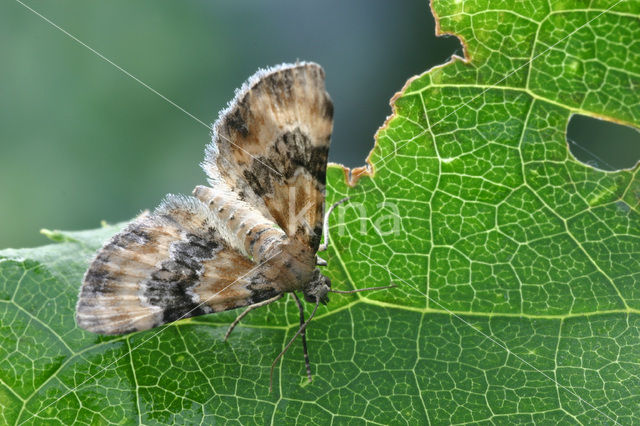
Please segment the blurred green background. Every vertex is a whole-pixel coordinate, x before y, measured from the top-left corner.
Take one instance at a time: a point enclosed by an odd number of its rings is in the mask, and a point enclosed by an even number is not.
[[[212,123],[240,84],[258,68],[298,59],[316,61],[326,69],[327,86],[335,104],[335,128],[330,160],[352,166],[361,166],[373,143],[373,134],[391,112],[388,101],[409,77],[447,60],[453,54],[463,55],[459,41],[452,37],[435,37],[434,22],[425,0],[327,0],[319,1],[281,0],[193,1],[153,0],[135,1],[29,1],[25,3],[206,123]],[[131,218],[141,210],[155,207],[167,192],[189,194],[194,186],[206,182],[199,165],[209,136],[209,130],[42,19],[15,0],[0,3],[0,248],[38,245],[47,242],[38,229],[82,229],[98,227],[101,220],[116,222]],[[602,168],[630,166],[640,157],[637,132],[619,127],[602,129],[608,145],[593,143],[575,155]],[[572,127],[574,141],[596,134],[584,124]],[[610,140],[622,141],[620,147],[612,148]]]

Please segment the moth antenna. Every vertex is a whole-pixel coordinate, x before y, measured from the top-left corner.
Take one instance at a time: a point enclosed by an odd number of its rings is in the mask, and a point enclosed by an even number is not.
[[[351,290],[332,290],[334,289],[329,290],[329,292],[341,294],[348,294],[361,292],[366,291],[379,290],[398,287],[396,284],[392,283],[392,284],[387,286],[373,287],[364,288]]]
[[[316,304],[311,314],[308,319],[304,322],[293,337],[287,344],[283,350],[274,360],[271,367],[270,376],[270,387],[269,385],[270,392],[272,391],[273,379],[273,374],[275,367],[278,362],[288,350],[297,337],[304,331],[311,320],[314,316],[318,308],[320,303],[320,299],[317,299]]]
[[[324,241],[322,245],[320,245],[317,251],[319,252],[326,251],[328,247],[330,239],[329,238],[329,218],[332,212],[336,207],[345,202],[349,200],[352,197],[346,197],[336,202],[329,208],[324,217],[323,224],[323,229],[322,233],[324,237]]]
[[[312,382],[312,376],[310,366],[310,362],[307,348],[306,335],[306,329],[301,333],[301,337],[306,370],[309,382]],[[305,321],[304,314],[304,308],[300,300],[294,291],[292,294],[294,298],[298,307],[300,315],[300,326],[302,327]]]

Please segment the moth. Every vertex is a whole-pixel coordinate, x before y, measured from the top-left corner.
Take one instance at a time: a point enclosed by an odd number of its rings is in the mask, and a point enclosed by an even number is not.
[[[271,379],[275,365],[298,336],[302,336],[307,376],[311,377],[305,330],[320,305],[328,302],[328,292],[344,293],[388,287],[341,291],[332,289],[330,280],[317,267],[327,265],[316,253],[328,249],[328,217],[337,203],[324,215],[327,158],[333,126],[333,104],[325,89],[324,70],[316,63],[300,62],[257,71],[236,93],[235,97],[213,125],[212,141],[206,148],[204,161],[201,165],[208,177],[208,186],[197,186],[191,196],[168,195],[153,213],[141,216],[112,238],[99,250],[84,276],[76,311],[76,320],[79,327],[100,334],[123,334],[149,329],[181,319],[244,307],[248,307],[230,326],[225,338],[249,311],[279,300],[287,293],[291,293],[300,311],[300,328],[272,364]],[[315,304],[309,318],[305,320],[303,306],[296,292],[301,292],[306,301]]]

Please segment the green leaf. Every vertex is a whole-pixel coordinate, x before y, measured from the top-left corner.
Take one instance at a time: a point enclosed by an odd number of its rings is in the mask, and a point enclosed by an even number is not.
[[[274,392],[268,393],[270,363],[297,328],[297,312],[290,298],[250,315],[225,344],[221,338],[236,312],[193,318],[151,331],[116,337],[100,337],[76,328],[73,317],[78,289],[90,256],[119,226],[74,233],[48,232],[57,243],[40,248],[0,251],[0,422],[9,424],[50,422],[113,423],[329,423],[541,423],[628,424],[640,422],[640,183],[638,169],[604,172],[580,163],[568,152],[565,133],[570,114],[578,113],[636,126],[640,124],[640,6],[637,1],[449,1],[432,3],[442,32],[453,33],[463,39],[468,61],[457,59],[411,80],[395,100],[394,115],[379,132],[368,168],[347,173],[339,166],[329,167],[329,202],[352,196],[332,217],[332,244],[327,271],[338,289],[397,283],[398,289],[333,297],[307,331],[315,381],[306,383],[301,348],[295,344],[276,372]]]

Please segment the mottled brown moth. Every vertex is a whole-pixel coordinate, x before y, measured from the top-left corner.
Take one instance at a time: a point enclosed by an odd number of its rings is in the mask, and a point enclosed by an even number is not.
[[[309,381],[311,377],[304,330],[321,303],[327,304],[329,292],[343,292],[331,289],[331,282],[316,266],[327,265],[316,253],[327,249],[329,209],[325,218],[324,209],[327,159],[333,124],[333,103],[325,90],[324,71],[314,62],[282,65],[257,72],[244,84],[213,126],[212,141],[206,148],[205,160],[201,165],[208,177],[209,186],[196,186],[192,196],[169,195],[153,213],[139,217],[108,241],[99,251],[85,274],[77,305],[76,322],[82,328],[99,334],[124,334],[148,329],[180,319],[249,306],[230,326],[225,339],[244,315],[253,309],[276,301],[286,293],[291,293],[299,308],[301,325],[295,336],[273,362],[271,370],[296,338],[301,335]],[[305,321],[302,303],[295,292],[302,292],[305,301],[316,304],[309,318]],[[324,233],[324,245],[319,245]]]

